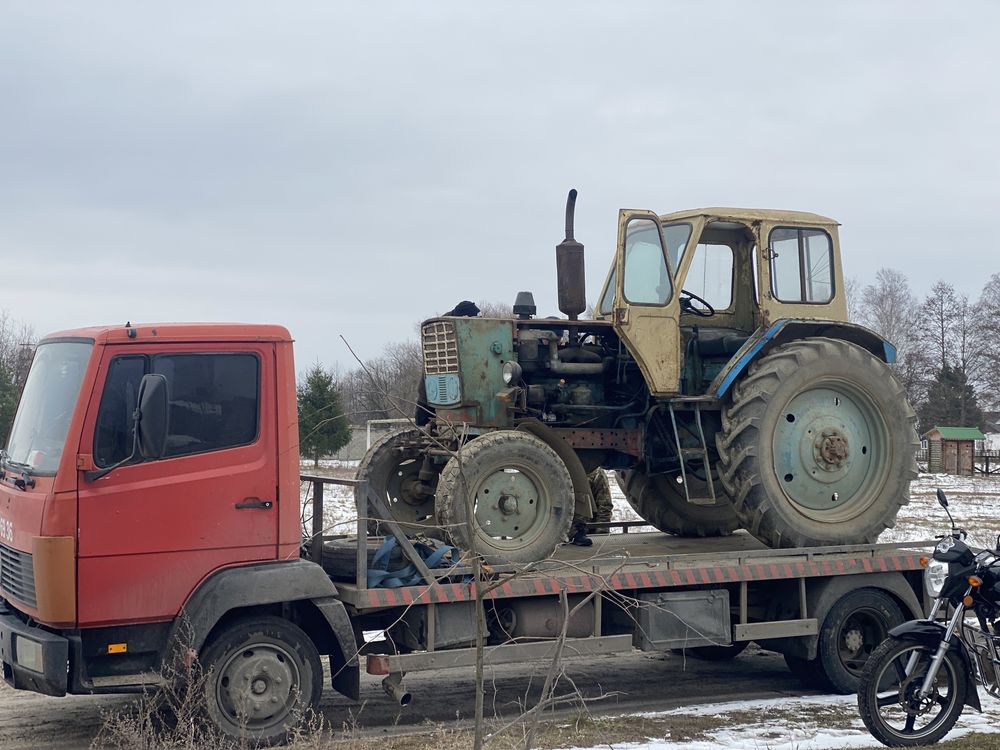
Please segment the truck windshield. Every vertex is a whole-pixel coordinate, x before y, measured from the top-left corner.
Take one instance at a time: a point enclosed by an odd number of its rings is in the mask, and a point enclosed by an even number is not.
[[[7,447],[7,462],[33,474],[54,474],[62,455],[69,425],[79,393],[83,376],[93,344],[79,341],[42,343],[36,351],[14,420]]]

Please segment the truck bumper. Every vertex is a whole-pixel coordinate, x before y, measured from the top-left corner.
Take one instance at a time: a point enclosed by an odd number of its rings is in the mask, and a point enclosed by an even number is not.
[[[2,666],[4,680],[14,688],[55,696],[66,695],[69,643],[67,639],[36,627],[30,627],[12,614],[0,599],[0,662]]]

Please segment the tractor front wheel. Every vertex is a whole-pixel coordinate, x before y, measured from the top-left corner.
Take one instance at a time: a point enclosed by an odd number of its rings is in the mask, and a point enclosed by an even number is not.
[[[554,450],[538,438],[525,432],[504,430],[487,434],[468,442],[447,463],[438,482],[435,508],[438,522],[456,546],[481,554],[486,562],[495,564],[536,562],[549,556],[567,536],[573,517],[575,499],[570,472]]]
[[[370,448],[360,462],[356,478],[367,482],[372,491],[385,500],[394,520],[400,524],[404,532],[410,535],[417,533],[435,535],[434,502],[433,487],[422,481],[420,475],[424,454],[421,445],[422,431],[414,428],[406,428],[386,434]],[[387,534],[373,518],[368,525],[369,534]]]

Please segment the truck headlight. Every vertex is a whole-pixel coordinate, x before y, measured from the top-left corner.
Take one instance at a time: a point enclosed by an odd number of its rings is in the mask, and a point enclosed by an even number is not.
[[[948,574],[948,564],[943,562],[931,559],[928,563],[924,571],[924,581],[925,589],[929,597],[935,598],[940,594]]]
[[[502,367],[502,375],[503,381],[507,386],[520,380],[522,375],[522,369],[518,362],[511,361],[505,361]]]

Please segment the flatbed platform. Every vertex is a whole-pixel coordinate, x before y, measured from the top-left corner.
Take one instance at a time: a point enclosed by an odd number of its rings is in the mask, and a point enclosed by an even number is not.
[[[490,590],[484,596],[489,599],[554,595],[564,590],[569,594],[603,590],[633,591],[747,583],[757,581],[919,570],[919,559],[934,542],[913,542],[897,544],[851,545],[772,550],[743,530],[730,536],[713,538],[683,538],[659,532],[592,535],[593,547],[562,545],[551,557],[524,570],[492,569],[485,584]],[[468,581],[455,582],[455,569],[437,568],[432,573],[447,577],[447,581],[394,588],[370,588],[351,582],[336,581],[341,600],[359,610],[472,600],[475,596],[474,586]]]

